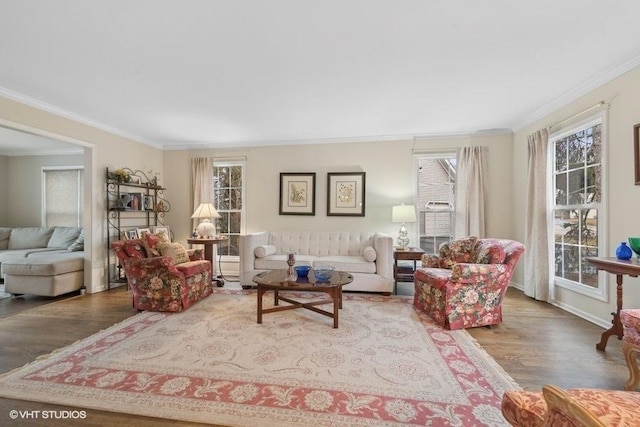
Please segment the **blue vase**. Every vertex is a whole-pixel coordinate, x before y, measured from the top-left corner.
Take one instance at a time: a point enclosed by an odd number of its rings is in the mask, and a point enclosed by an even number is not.
[[[621,260],[629,260],[632,256],[632,250],[628,247],[626,242],[621,242],[619,246],[616,249],[615,253],[617,258]]]

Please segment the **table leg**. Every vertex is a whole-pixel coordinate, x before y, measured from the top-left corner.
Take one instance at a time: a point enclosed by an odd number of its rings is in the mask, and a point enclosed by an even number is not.
[[[604,332],[602,333],[600,342],[596,346],[597,350],[604,351],[606,347],[608,339],[611,335],[616,335],[620,341],[623,336],[623,328],[620,319],[620,311],[622,310],[623,300],[623,275],[618,274],[620,275],[616,275],[617,289],[617,311],[612,313],[611,313],[613,317],[612,322],[612,327]]]
[[[274,290],[274,306],[278,306],[279,304],[279,292],[278,290]]]
[[[340,287],[336,287],[332,292],[333,304],[333,326],[334,328],[338,328],[339,316],[339,308],[341,308],[341,304]]]
[[[263,303],[262,305],[263,296],[264,292],[265,294],[265,289],[261,288],[259,284],[258,286],[257,293],[257,323],[260,324],[262,323],[262,309]]]

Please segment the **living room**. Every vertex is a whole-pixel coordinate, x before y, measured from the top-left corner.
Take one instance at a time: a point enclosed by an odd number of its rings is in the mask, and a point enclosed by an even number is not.
[[[633,206],[640,190],[634,181],[633,126],[640,122],[637,101],[640,97],[640,68],[637,55],[627,55],[626,60],[616,63],[581,84],[556,88],[556,96],[541,104],[510,129],[475,129],[468,131],[395,134],[391,138],[382,130],[373,136],[329,136],[322,138],[285,139],[265,144],[201,144],[194,140],[183,146],[175,144],[151,144],[132,133],[120,132],[64,110],[12,90],[0,91],[0,125],[18,131],[33,133],[80,147],[83,153],[64,160],[75,164],[82,163],[85,171],[85,228],[88,242],[85,247],[85,282],[88,294],[106,290],[107,261],[105,227],[105,170],[126,167],[136,170],[157,170],[172,208],[165,218],[177,241],[186,242],[193,229],[192,214],[191,159],[201,157],[220,159],[240,159],[246,163],[246,214],[243,232],[270,230],[326,230],[381,231],[396,237],[398,225],[391,222],[391,207],[402,203],[414,204],[416,182],[415,159],[416,154],[447,152],[469,146],[488,146],[487,236],[509,238],[522,242],[526,241],[528,136],[538,130],[562,122],[586,111],[597,112],[592,107],[604,103],[598,110],[606,115],[605,187],[606,191],[606,238],[604,256],[612,256],[621,240],[640,235]],[[31,156],[0,156],[0,224],[8,226],[36,226],[40,224],[40,199],[33,196],[33,186],[38,185],[41,165],[34,165]],[[327,216],[327,174],[334,172],[366,172],[366,216],[356,218]],[[600,300],[559,286],[554,289],[553,304],[602,328],[609,327],[616,304],[615,276],[604,275],[606,294]],[[315,216],[283,216],[278,213],[280,172],[316,172],[316,212]],[[640,307],[640,279],[629,277],[625,279],[624,307]],[[519,264],[512,281],[512,287],[523,289],[525,280],[524,258]],[[417,243],[418,233],[415,225],[408,224],[413,246]],[[232,275],[237,271],[237,263],[224,263],[224,270]],[[158,116],[158,128],[169,126]],[[174,118],[178,123],[184,116]]]

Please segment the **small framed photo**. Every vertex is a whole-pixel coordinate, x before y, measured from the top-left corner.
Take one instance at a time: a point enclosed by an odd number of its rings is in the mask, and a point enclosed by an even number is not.
[[[352,172],[348,173],[328,173],[327,194],[327,216],[365,216],[365,172]]]
[[[143,197],[142,210],[153,211],[155,208],[155,200],[154,196],[150,195],[144,195]]]
[[[137,239],[139,238],[138,234],[137,229],[131,229],[127,231],[126,230],[126,235],[127,239]]]
[[[138,237],[138,238],[142,238],[142,237],[144,233],[149,233],[150,235],[151,231],[150,228],[138,228],[136,229]]]
[[[280,173],[280,188],[279,215],[315,215],[315,183],[316,173]]]
[[[170,226],[155,226],[154,229],[154,233],[159,234],[157,233],[163,232],[165,233],[169,240],[171,240]]]
[[[140,185],[141,183],[141,177],[136,175],[130,175],[130,179],[129,183],[131,184],[135,184]]]

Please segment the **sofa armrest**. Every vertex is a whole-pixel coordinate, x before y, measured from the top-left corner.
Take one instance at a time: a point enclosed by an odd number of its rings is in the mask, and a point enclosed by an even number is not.
[[[268,244],[268,233],[265,231],[252,233],[239,236],[239,264],[240,274],[252,271],[254,267],[255,253],[254,255],[255,249],[259,246]]]
[[[374,233],[374,239],[373,246],[376,252],[376,258],[375,262],[376,266],[376,273],[382,277],[389,279],[393,279],[393,239],[391,236],[384,233]]]

